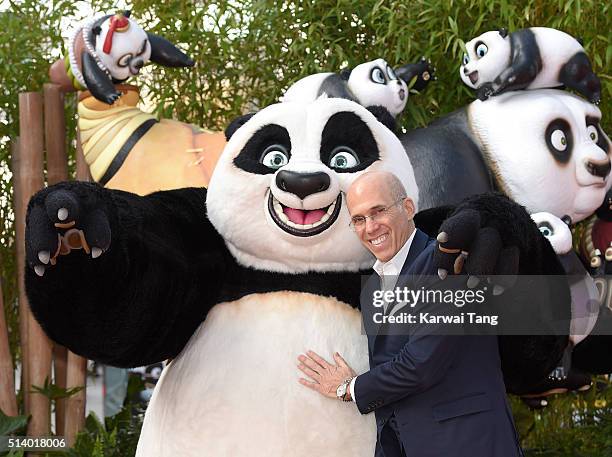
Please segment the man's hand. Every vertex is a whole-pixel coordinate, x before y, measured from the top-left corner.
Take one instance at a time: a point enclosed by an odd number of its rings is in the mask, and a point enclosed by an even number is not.
[[[328,362],[313,351],[309,350],[306,355],[301,354],[298,358],[299,361],[298,368],[313,381],[302,378],[298,379],[301,384],[314,390],[329,398],[336,398],[336,391],[339,385],[348,378],[356,376],[355,372],[340,355],[338,352],[334,353],[335,365]]]

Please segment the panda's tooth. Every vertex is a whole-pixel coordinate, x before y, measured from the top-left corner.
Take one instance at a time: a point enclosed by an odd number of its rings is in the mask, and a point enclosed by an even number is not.
[[[320,220],[319,222],[321,223],[325,222],[330,218],[330,214],[325,214]]]
[[[286,223],[290,222],[288,217],[287,216],[284,212],[280,212],[278,215],[281,220]]]
[[[327,214],[330,215],[333,213],[335,206],[335,202],[331,205],[330,206],[327,211]]]
[[[313,227],[315,225],[313,224],[305,224],[307,225],[302,225],[301,228],[305,229],[309,229]]]
[[[300,228],[300,226],[287,219],[287,221],[283,221],[289,226],[295,228]]]
[[[318,226],[322,224],[323,221],[321,220],[319,221],[318,221],[312,224],[312,226],[313,228]]]

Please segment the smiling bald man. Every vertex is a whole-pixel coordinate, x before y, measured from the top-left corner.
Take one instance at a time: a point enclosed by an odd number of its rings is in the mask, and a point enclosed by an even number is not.
[[[377,426],[376,457],[514,457],[522,455],[505,392],[496,336],[448,336],[425,332],[417,334],[368,335],[370,370],[358,376],[339,353],[334,354],[334,365],[311,350],[298,357],[298,367],[309,379],[300,379],[300,383],[328,397],[354,402],[362,414],[375,413]],[[438,274],[432,260],[436,242],[414,226],[415,205],[399,179],[389,171],[366,172],[352,184],[347,193],[347,204],[351,219],[351,226],[363,245],[378,259],[373,267],[383,290],[393,290],[399,277]],[[372,303],[362,303],[362,315],[368,316]],[[396,310],[390,304],[385,313],[392,313]]]

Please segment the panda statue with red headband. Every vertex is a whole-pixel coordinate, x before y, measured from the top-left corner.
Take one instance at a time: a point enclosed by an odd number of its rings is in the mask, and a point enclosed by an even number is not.
[[[138,74],[143,66],[150,61],[168,67],[189,67],[195,65],[192,60],[167,39],[145,31],[131,18],[129,10],[96,18],[77,28],[70,36],[64,61],[55,62],[50,71],[51,80],[64,86],[79,90],[89,90],[95,98],[111,106],[122,94],[114,86]]]

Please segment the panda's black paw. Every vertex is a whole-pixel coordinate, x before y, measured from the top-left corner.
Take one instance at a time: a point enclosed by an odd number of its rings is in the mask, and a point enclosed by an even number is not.
[[[42,190],[31,198],[26,219],[26,260],[29,267],[33,269],[38,276],[43,276],[47,268],[56,265],[59,256],[68,254],[73,250],[82,250],[92,258],[97,258],[109,249],[111,240],[110,224],[103,205],[96,198],[95,185],[88,183],[65,183]]]
[[[489,82],[485,83],[476,90],[476,95],[479,100],[484,101],[486,100],[493,95],[495,91],[494,90],[493,83]]]
[[[104,97],[104,102],[108,104],[108,105],[112,105],[120,98],[122,94],[119,92],[116,92],[108,94]]]
[[[481,226],[481,215],[474,209],[466,208],[460,210],[442,223],[437,239],[437,248],[434,254],[434,263],[438,270],[439,277],[443,279],[449,274],[468,274],[467,286],[472,289],[479,284],[482,278],[486,278],[493,283],[493,294],[498,295],[513,284],[519,267],[519,248],[512,246],[504,248],[499,231],[495,227]]]

